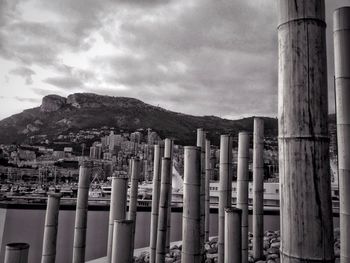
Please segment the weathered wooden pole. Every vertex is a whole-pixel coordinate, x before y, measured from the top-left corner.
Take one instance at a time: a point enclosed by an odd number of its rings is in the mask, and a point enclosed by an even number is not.
[[[171,158],[162,158],[161,173],[161,184],[160,193],[159,206],[158,229],[157,234],[156,257],[156,262],[161,263],[165,262],[165,256],[167,252],[166,243],[167,239],[168,221],[169,212],[168,214],[169,199],[170,196],[169,193],[171,189],[171,183],[170,185],[171,177]]]
[[[221,135],[220,142],[220,163],[219,172],[220,176],[219,187],[219,194],[218,229],[218,263],[224,263],[224,236],[225,208],[227,207],[231,207],[232,201],[232,137],[228,135]]]
[[[249,192],[248,194],[249,184],[249,172],[248,168],[249,168],[248,164],[249,158],[249,134],[246,132],[240,132],[238,140],[238,153],[237,176],[237,208],[242,209],[241,235],[242,247],[242,263],[248,263],[248,200]]]
[[[200,240],[200,219],[201,213],[200,209],[201,179],[201,168],[200,164],[201,160],[201,151],[199,147],[189,146],[184,147],[184,176],[183,199],[183,213],[182,244],[182,252],[181,263],[201,263],[202,255]]]
[[[107,261],[110,262],[112,255],[113,240],[113,236],[114,220],[122,220],[126,219],[127,197],[128,181],[128,177],[124,175],[117,174],[113,174],[112,181],[112,188],[110,201],[109,224],[108,233],[107,256]]]
[[[335,9],[334,16],[334,36],[335,70],[336,95],[338,150],[338,164],[339,173],[340,203],[340,263],[350,262],[350,47],[350,6]]]
[[[166,244],[166,249],[168,253],[170,249],[171,231],[171,212],[172,192],[172,179],[170,182],[170,189],[168,203],[169,201],[168,211],[168,215],[167,220],[168,220]],[[172,177],[173,162],[174,140],[167,138],[164,141],[164,157],[166,158],[170,158],[171,160],[171,179]]]
[[[25,243],[10,243],[6,245],[5,250],[5,256],[4,263],[26,263],[28,262],[29,244]]]
[[[57,232],[58,226],[58,221],[60,201],[62,194],[58,193],[52,193],[48,194],[45,224],[43,242],[42,254],[41,263],[55,263],[56,253]]]
[[[233,263],[242,262],[242,255],[241,226],[242,214],[242,210],[235,208],[226,208],[225,211],[225,258],[224,263]]]
[[[278,0],[279,24],[278,28],[279,48],[279,109],[278,113],[279,129],[279,175],[280,181],[281,259],[282,263],[315,262],[334,262],[333,241],[333,229],[329,159],[328,114],[326,49],[325,25],[325,5],[324,0]]]
[[[263,258],[264,254],[263,246],[264,236],[264,175],[264,160],[263,156],[264,152],[264,120],[261,118],[254,118],[253,150],[253,256],[255,260]]]
[[[88,206],[88,197],[90,182],[93,166],[93,162],[89,161],[83,161],[80,167],[79,175],[78,190],[77,202],[76,207],[75,226],[74,230],[73,253],[73,258],[72,263],[81,263],[85,262],[86,235],[87,222]]]
[[[158,229],[159,204],[160,193],[161,173],[161,160],[164,153],[164,145],[154,145],[154,163],[153,178],[152,201],[151,221],[150,238],[150,263],[154,263],[156,258],[157,233]]]
[[[140,175],[140,159],[138,158],[132,158],[132,162],[131,181],[130,194],[129,205],[128,220],[132,220],[133,221],[132,234],[132,241],[131,258],[133,257],[134,245],[135,236],[136,224],[137,207],[138,187],[138,182]]]
[[[206,197],[205,192],[205,188],[206,180],[205,182],[206,173],[205,162],[206,136],[205,132],[202,128],[198,128],[197,131],[197,144],[196,144],[201,150],[201,159],[200,164],[201,168],[201,172],[200,176],[201,180],[201,196],[200,200],[201,218],[200,222],[201,226],[200,244],[202,253],[204,253],[205,230],[205,201]]]
[[[111,263],[128,263],[133,262],[133,240],[132,235],[134,222],[131,220],[127,220],[115,220],[113,230],[113,245],[112,250]]]
[[[212,170],[210,161],[211,155],[211,149],[210,140],[206,139],[205,148],[205,198],[205,235],[204,240],[205,242],[209,241],[209,236],[210,216],[210,182]]]

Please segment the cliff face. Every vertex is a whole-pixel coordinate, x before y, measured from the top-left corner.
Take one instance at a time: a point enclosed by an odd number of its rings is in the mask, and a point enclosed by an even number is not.
[[[41,107],[26,110],[20,113],[0,121],[0,143],[11,143],[15,141],[19,143],[33,135],[44,134],[49,137],[56,137],[57,135],[88,128],[95,128],[99,129],[103,126],[107,126],[128,131],[133,131],[140,128],[151,128],[156,131],[163,137],[176,137],[179,143],[190,145],[194,143],[196,135],[196,129],[201,127],[209,132],[209,136],[218,141],[220,133],[227,133],[231,132],[235,134],[240,130],[252,131],[253,125],[253,117],[235,121],[223,119],[212,116],[199,117],[173,112],[147,104],[139,100],[133,98],[102,96],[96,94],[86,93],[78,93],[70,95],[66,98],[55,95],[49,95],[43,98]],[[265,118],[265,135],[277,136],[277,119]]]
[[[47,95],[49,96],[45,96],[42,100],[42,103],[40,107],[40,111],[45,112],[51,112],[56,111],[60,109],[65,105],[67,101],[66,98],[56,95]]]

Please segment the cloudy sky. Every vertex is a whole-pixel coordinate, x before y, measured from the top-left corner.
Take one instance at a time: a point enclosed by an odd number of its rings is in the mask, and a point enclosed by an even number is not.
[[[277,29],[276,0],[73,0],[0,0],[0,119],[22,111],[27,108],[39,106],[44,95],[57,94],[64,96],[78,92],[91,92],[105,95],[135,97],[148,103],[176,111],[197,115],[215,115],[232,119],[254,115],[277,116]],[[350,0],[326,0],[330,111],[334,111],[333,94],[333,66],[332,13],[335,8],[350,4]]]

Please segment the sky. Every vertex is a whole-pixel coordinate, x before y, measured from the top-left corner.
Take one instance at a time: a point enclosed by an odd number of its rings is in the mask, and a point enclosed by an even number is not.
[[[171,110],[196,115],[212,115],[232,119],[250,116],[268,116],[275,117],[277,113],[277,64],[278,60],[276,0],[73,0],[0,0],[0,119],[40,105],[42,97],[49,94],[57,94],[63,96],[79,92],[90,92],[105,95],[131,97]],[[350,0],[325,0],[326,6],[329,103],[329,111],[334,112],[333,80],[334,70],[333,62],[332,15],[335,8],[350,4]]]

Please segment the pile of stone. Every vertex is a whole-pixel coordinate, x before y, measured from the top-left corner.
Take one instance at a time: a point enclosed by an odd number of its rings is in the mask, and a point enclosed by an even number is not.
[[[252,255],[252,239],[253,235],[249,232],[249,262],[262,263],[280,263],[280,256],[279,252],[280,246],[280,231],[266,231],[264,235],[264,252],[265,258],[262,260],[255,260]],[[217,263],[218,252],[217,241],[218,241],[217,237],[213,237],[205,245],[206,258],[205,263]],[[181,263],[181,245],[177,246],[171,247],[170,251],[167,255],[165,263]],[[335,256],[339,259],[340,247],[340,239],[339,235],[340,233],[339,229],[335,229],[334,234],[334,248]],[[134,262],[139,263],[149,263],[149,253],[144,251],[140,256],[136,258]]]

